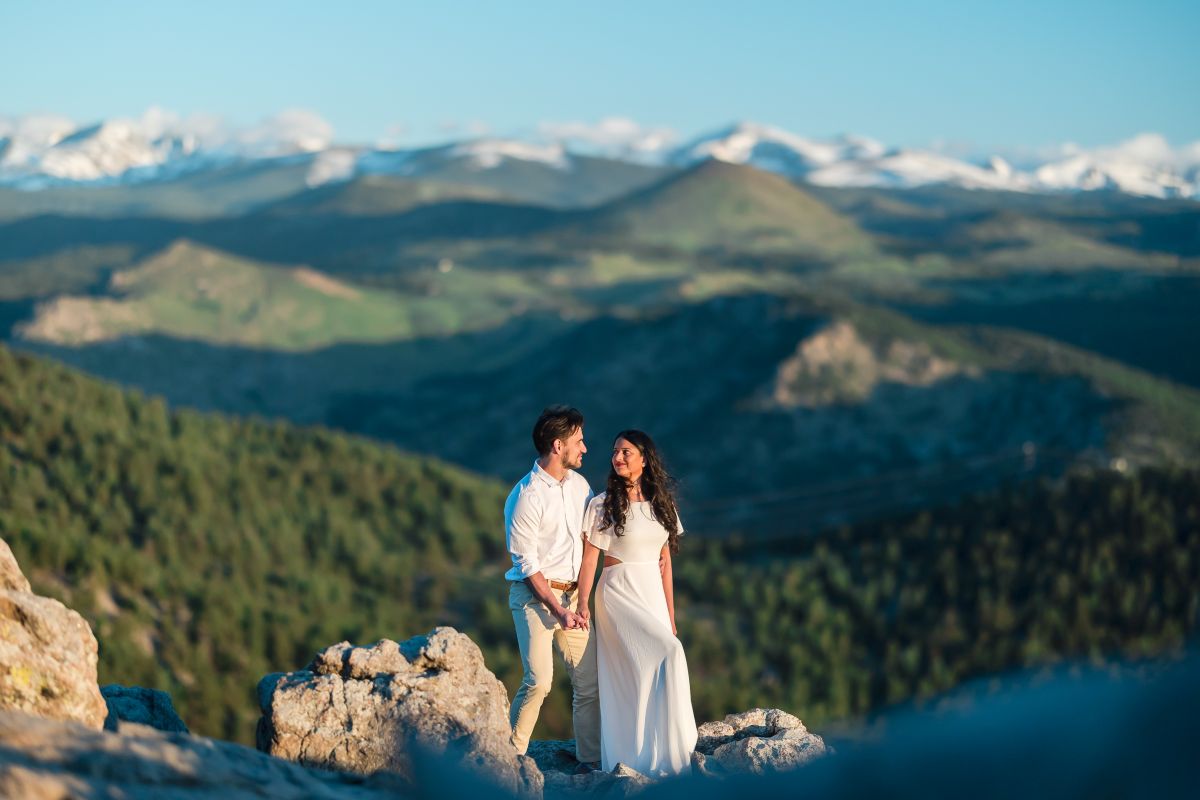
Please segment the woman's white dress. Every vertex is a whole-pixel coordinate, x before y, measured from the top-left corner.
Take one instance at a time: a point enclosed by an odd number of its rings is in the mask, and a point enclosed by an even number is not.
[[[669,535],[654,518],[649,502],[631,503],[622,537],[599,527],[604,494],[592,499],[585,517],[585,534],[590,542],[622,563],[604,568],[596,589],[594,628],[597,639],[597,663],[601,721],[601,757],[603,770],[610,771],[620,762],[648,776],[680,773],[690,768],[691,756],[698,738],[692,707],[688,670],[681,642],[672,632],[659,565],[659,554]]]

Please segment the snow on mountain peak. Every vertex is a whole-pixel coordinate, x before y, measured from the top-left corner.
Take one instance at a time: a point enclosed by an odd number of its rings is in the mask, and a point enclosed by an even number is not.
[[[189,167],[195,168],[236,158],[259,158],[325,150],[332,142],[333,128],[313,112],[298,110],[285,111],[248,128],[233,129],[216,116],[199,114],[186,117],[153,106],[138,118],[114,118],[82,127],[62,117],[34,116],[11,119],[0,118],[0,134],[9,144],[0,149],[0,182],[34,187],[55,182],[87,182],[111,180],[151,179]]]
[[[1054,190],[1083,189],[1114,189],[1135,194],[1163,197],[1200,197],[1200,141],[1176,150],[1159,134],[1143,133],[1112,147],[1077,152],[1063,159],[1042,165],[1033,173],[1039,187]]]
[[[357,155],[353,150],[342,148],[331,148],[317,154],[313,160],[306,174],[306,186],[313,187],[328,183],[334,183],[351,179],[356,173],[358,169],[358,160]]]
[[[1007,179],[1012,177],[1014,173],[1013,167],[1003,158],[999,156],[992,156],[988,161],[988,168],[1002,178]]]
[[[685,165],[709,158],[735,163],[746,164],[792,177],[812,180],[814,175],[824,173],[827,179],[844,174],[857,185],[879,183],[867,180],[863,175],[851,176],[855,170],[839,166],[882,158],[889,151],[881,142],[862,136],[845,134],[824,141],[798,136],[778,127],[748,121],[743,121],[695,140],[674,152],[670,160],[677,165]],[[882,183],[891,183],[891,179],[884,179]]]
[[[847,134],[830,140],[810,140],[772,126],[743,122],[695,139],[672,154],[669,161],[682,167],[709,158],[750,165],[823,186],[875,186],[905,188],[934,183],[948,183],[968,188],[1019,191],[1058,191],[1088,189],[1111,189],[1157,197],[1200,197],[1200,141],[1176,150],[1159,134],[1142,134],[1114,147],[1088,150],[1073,144],[1063,145],[1039,159],[1028,169],[1018,169],[1010,161],[995,154],[977,163],[933,150],[908,148],[890,150],[874,140]]]
[[[536,128],[543,139],[557,143],[571,151],[614,158],[622,158],[642,162],[657,161],[665,150],[676,142],[678,136],[674,130],[664,127],[648,127],[626,117],[606,117],[596,123],[578,122],[542,122]]]
[[[366,149],[333,146],[333,127],[316,113],[299,109],[287,110],[249,126],[236,127],[213,115],[182,115],[153,106],[137,118],[114,118],[83,127],[59,115],[0,117],[0,184],[34,188],[52,183],[156,180],[237,160],[298,156],[309,159],[309,185],[377,173],[419,176],[439,169],[446,161],[463,161],[470,169],[487,170],[515,160],[567,171],[575,166],[574,154],[600,155],[634,162],[685,167],[710,158],[752,166],[821,185],[907,187],[941,182],[970,188],[1019,191],[1066,191],[1105,189],[1158,197],[1200,198],[1200,141],[1175,148],[1160,134],[1146,132],[1109,147],[1087,148],[1071,143],[1030,150],[1017,148],[969,159],[970,145],[935,143],[929,148],[889,148],[875,140],[849,133],[826,139],[805,138],[773,125],[741,121],[677,146],[677,134],[669,128],[644,126],[628,117],[605,117],[596,122],[544,122],[531,139],[485,137],[413,149]]]
[[[233,138],[242,152],[262,156],[275,156],[322,151],[332,145],[334,129],[331,124],[314,112],[302,109],[293,109],[283,111],[265,119],[257,125],[238,131]]]
[[[532,162],[540,162],[559,169],[569,168],[569,161],[565,148],[560,144],[538,144],[509,139],[485,138],[464,142],[453,146],[449,151],[449,156],[468,158],[478,169],[489,169],[497,166],[507,159],[513,159]]]
[[[670,160],[677,164],[687,164],[710,158],[733,163],[746,164],[795,176],[801,176],[818,167],[834,163],[846,147],[844,142],[821,142],[801,137],[779,128],[754,122],[741,122],[722,130],[696,139],[676,151]]]
[[[0,137],[8,140],[12,143],[18,143],[30,147],[47,147],[56,143],[76,129],[77,125],[68,118],[56,115],[30,115],[17,118],[0,117]]]

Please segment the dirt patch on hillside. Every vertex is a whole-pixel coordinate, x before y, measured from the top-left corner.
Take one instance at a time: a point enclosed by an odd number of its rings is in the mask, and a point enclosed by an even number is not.
[[[300,283],[326,295],[348,299],[357,299],[361,298],[361,292],[322,273],[306,268],[297,268],[292,271],[293,277]]]

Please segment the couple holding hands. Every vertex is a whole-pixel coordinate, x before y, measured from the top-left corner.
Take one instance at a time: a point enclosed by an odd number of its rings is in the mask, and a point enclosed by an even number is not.
[[[580,771],[601,768],[609,772],[620,762],[648,776],[674,775],[688,769],[697,738],[686,660],[675,629],[671,559],[683,531],[668,475],[650,436],[638,430],[623,430],[614,440],[606,492],[594,496],[586,479],[576,472],[585,453],[582,413],[572,407],[556,406],[544,410],[533,429],[533,441],[539,455],[531,471],[514,487],[505,505],[506,544],[512,559],[509,596],[523,667],[523,678],[509,711],[516,751],[525,753],[542,703],[551,689],[554,648],[565,662],[573,688],[573,724]],[[589,603],[601,550],[605,565],[596,586],[594,615]]]

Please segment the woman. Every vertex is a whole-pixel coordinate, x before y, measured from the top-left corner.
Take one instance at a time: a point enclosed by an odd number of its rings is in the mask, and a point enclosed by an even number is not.
[[[601,757],[603,770],[610,771],[620,762],[650,776],[674,774],[687,770],[698,737],[690,697],[688,670],[681,643],[676,637],[672,583],[671,554],[676,552],[682,529],[668,477],[651,437],[638,430],[626,430],[616,437],[606,492],[592,499],[585,514],[584,529],[585,542],[579,581],[580,613],[588,625],[592,621],[588,602],[600,551],[605,550],[604,569],[597,585],[595,624],[598,679],[601,710]]]

